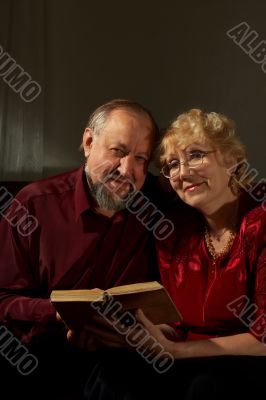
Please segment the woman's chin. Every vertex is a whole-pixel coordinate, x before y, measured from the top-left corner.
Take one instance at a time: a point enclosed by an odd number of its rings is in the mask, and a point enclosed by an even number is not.
[[[185,202],[185,203],[192,207],[197,208],[201,208],[204,204],[206,201],[206,196],[202,194],[194,194],[192,195],[187,193],[183,193],[183,195],[179,197]]]

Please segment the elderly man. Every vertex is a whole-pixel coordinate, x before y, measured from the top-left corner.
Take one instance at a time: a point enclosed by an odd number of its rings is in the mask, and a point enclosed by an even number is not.
[[[47,179],[33,183],[24,188],[3,214],[0,225],[1,260],[0,281],[0,317],[6,333],[19,339],[38,358],[39,366],[31,375],[37,379],[49,369],[57,371],[65,364],[69,373],[82,365],[81,358],[87,362],[87,354],[80,353],[66,341],[66,327],[57,321],[55,310],[48,299],[53,289],[107,288],[118,285],[154,279],[156,271],[150,232],[126,207],[131,196],[143,186],[157,131],[157,126],[149,111],[137,103],[125,100],[114,100],[101,106],[91,115],[83,136],[82,144],[86,161],[82,168]],[[10,368],[15,347],[9,349],[6,344],[6,365]],[[23,228],[16,222],[23,219],[29,221]],[[49,368],[47,363],[49,354]]]

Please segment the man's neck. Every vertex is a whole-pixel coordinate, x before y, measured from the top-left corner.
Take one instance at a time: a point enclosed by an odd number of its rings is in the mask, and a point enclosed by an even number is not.
[[[103,209],[99,208],[95,208],[95,212],[98,214],[105,216],[109,218],[111,218],[115,215],[116,211],[112,210]]]
[[[205,215],[204,215],[208,225],[211,232],[215,233],[219,232],[225,228],[230,228],[235,227],[237,221],[238,213],[238,199],[236,198],[231,202],[223,205],[220,209],[215,211],[215,212]]]

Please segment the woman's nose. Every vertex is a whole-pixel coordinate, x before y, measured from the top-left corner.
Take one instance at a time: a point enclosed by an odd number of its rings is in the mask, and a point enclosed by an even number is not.
[[[180,163],[179,175],[180,179],[182,179],[187,176],[190,175],[190,168],[187,161],[184,161]]]

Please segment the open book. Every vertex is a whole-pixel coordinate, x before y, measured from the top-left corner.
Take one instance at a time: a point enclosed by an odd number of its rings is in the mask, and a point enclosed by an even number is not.
[[[107,308],[117,309],[120,313],[127,311],[134,313],[137,308],[141,308],[146,316],[155,324],[167,323],[181,321],[182,317],[172,301],[166,289],[156,281],[139,283],[114,287],[105,291],[100,289],[68,290],[56,290],[52,291],[50,299],[54,307],[68,327],[73,330],[80,329],[85,325],[90,323],[90,320],[97,312],[103,315]]]

